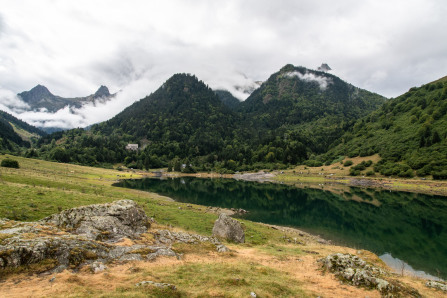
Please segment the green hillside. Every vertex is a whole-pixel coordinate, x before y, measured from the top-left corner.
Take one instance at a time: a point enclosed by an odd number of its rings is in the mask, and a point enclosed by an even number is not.
[[[7,152],[12,151],[16,151],[20,149],[20,147],[30,147],[30,142],[39,138],[46,133],[35,127],[30,125],[6,112],[0,110],[0,151],[4,151]]]
[[[383,97],[355,87],[332,75],[288,65],[273,75],[242,104],[225,92],[212,90],[195,76],[184,74],[177,74],[170,78],[155,92],[130,106],[110,120],[91,127],[90,131],[75,130],[51,135],[39,141],[43,157],[54,160],[92,165],[121,163],[134,168],[154,168],[166,166],[179,170],[179,164],[191,164],[195,170],[227,172],[262,169],[277,169],[303,162],[316,154],[322,153],[358,119],[379,106],[385,101]],[[140,147],[139,152],[123,150],[127,143],[137,143]]]
[[[376,111],[356,122],[352,129],[345,133],[340,140],[340,144],[321,157],[328,162],[339,155],[358,156],[368,156],[378,152],[383,159],[374,167],[376,171],[388,176],[395,175],[404,177],[433,175],[434,178],[443,179],[447,178],[447,144],[446,140],[447,132],[447,77],[417,88],[412,88],[406,93],[389,101]]]

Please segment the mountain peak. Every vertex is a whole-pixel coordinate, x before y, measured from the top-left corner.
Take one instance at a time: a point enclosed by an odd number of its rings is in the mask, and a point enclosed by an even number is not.
[[[321,66],[318,67],[317,70],[320,71],[326,72],[332,70],[327,63],[322,63]]]
[[[29,103],[32,102],[36,102],[46,98],[52,98],[55,96],[44,86],[39,84],[33,88],[29,91],[26,91],[18,94],[24,101]]]
[[[99,89],[95,92],[94,97],[95,98],[103,97],[107,97],[111,95],[108,88],[106,87],[107,86],[101,85]]]

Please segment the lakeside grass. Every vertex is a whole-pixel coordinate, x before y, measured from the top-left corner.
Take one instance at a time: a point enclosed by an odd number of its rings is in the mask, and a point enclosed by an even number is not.
[[[245,228],[246,244],[225,244],[233,251],[219,255],[210,246],[181,246],[173,247],[185,253],[184,259],[161,258],[154,262],[134,262],[123,264],[111,264],[106,273],[94,275],[85,268],[76,273],[65,271],[56,275],[56,282],[50,285],[47,277],[31,276],[25,273],[15,275],[0,284],[0,291],[13,296],[96,297],[248,297],[253,290],[260,297],[309,297],[337,295],[347,297],[379,297],[378,292],[349,286],[340,286],[339,281],[319,270],[316,260],[330,253],[357,253],[353,248],[319,244],[314,238],[289,229],[283,230],[241,219]],[[151,193],[111,186],[120,179],[135,179],[143,177],[144,173],[122,171],[65,164],[5,155],[0,155],[0,161],[8,157],[18,160],[20,169],[0,168],[0,217],[23,221],[35,221],[65,209],[91,204],[110,202],[123,199],[130,199],[140,203],[147,215],[155,219],[158,227],[211,236],[212,227],[218,215],[209,211],[205,206],[175,202],[168,198]],[[171,283],[177,285],[178,291],[162,290],[152,287],[136,288],[134,284],[143,280]],[[365,251],[361,257],[383,266],[377,256]],[[423,281],[407,278],[416,287],[423,287]],[[299,238],[295,243],[286,240]],[[319,177],[311,177],[318,181]]]

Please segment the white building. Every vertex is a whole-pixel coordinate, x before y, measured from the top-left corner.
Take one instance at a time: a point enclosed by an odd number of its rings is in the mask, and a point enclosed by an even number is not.
[[[139,146],[137,145],[139,144],[127,144],[125,148],[127,150],[137,151]]]

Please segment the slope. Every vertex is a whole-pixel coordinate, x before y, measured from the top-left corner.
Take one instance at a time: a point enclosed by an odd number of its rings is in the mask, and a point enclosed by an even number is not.
[[[37,128],[28,124],[17,118],[3,111],[0,111],[0,136],[1,140],[0,145],[0,149],[5,150],[10,150],[17,149],[17,146],[22,147],[30,147],[30,141],[35,140],[46,134]]]
[[[446,139],[447,133],[447,77],[444,78],[417,88],[412,88],[406,93],[386,103],[377,111],[356,122],[352,129],[342,137],[341,144],[327,153],[323,158],[328,161],[338,155],[359,156],[368,156],[378,152],[382,159],[374,169],[384,175],[394,175],[412,177],[415,169],[418,176],[433,175],[434,178],[447,178],[447,143]]]
[[[150,144],[150,153],[160,156],[168,154],[181,157],[193,157],[206,155],[216,151],[223,146],[224,140],[232,137],[232,132],[235,127],[235,116],[229,109],[225,107],[212,90],[194,76],[185,74],[176,74],[169,79],[157,90],[149,96],[138,101],[110,120],[92,127],[92,131],[107,135],[120,134],[128,134],[135,143],[146,139]]]
[[[356,87],[343,81],[339,78],[327,73],[294,66],[289,64],[283,67],[279,72],[275,73],[243,103],[239,107],[239,111],[245,115],[245,127],[251,128],[252,139],[261,144],[276,138],[285,139],[287,143],[294,142],[299,143],[298,147],[304,148],[305,152],[296,161],[305,159],[314,153],[321,153],[326,152],[331,144],[336,141],[351,124],[355,120],[364,116],[376,109],[385,102],[385,98],[379,95]]]

